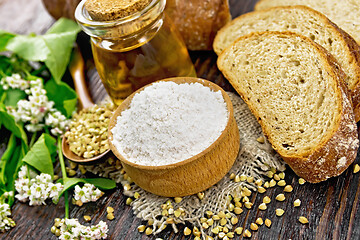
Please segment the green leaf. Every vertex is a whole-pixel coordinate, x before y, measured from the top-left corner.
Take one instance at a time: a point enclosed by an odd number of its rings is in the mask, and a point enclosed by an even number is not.
[[[15,34],[9,33],[2,30],[0,30],[0,52],[6,51],[6,45],[8,44],[9,40],[10,40],[16,36]]]
[[[15,150],[16,146],[16,138],[14,134],[11,134],[10,138],[8,142],[6,151],[5,151],[0,160],[0,184],[1,188],[5,188],[6,184],[6,174],[5,176],[6,170],[6,165],[11,158]]]
[[[83,180],[87,183],[89,183],[94,185],[98,188],[103,190],[107,190],[112,189],[116,187],[116,182],[110,179],[102,178],[87,178]]]
[[[5,126],[5,128],[12,132],[15,136],[23,140],[26,145],[27,143],[27,136],[23,128],[23,126],[17,123],[12,115],[8,114],[5,108],[4,104],[0,103],[0,126]]]
[[[73,21],[65,18],[61,18],[51,27],[43,37],[46,44],[50,52],[45,62],[46,66],[48,67],[56,82],[59,83],[66,69],[68,62],[70,61],[71,51],[73,47],[73,44],[76,39],[77,34],[80,30],[80,27]]]
[[[71,20],[66,18],[61,18],[56,22],[52,25],[52,27],[45,33],[47,34],[58,33],[71,32],[73,31],[78,32],[81,30],[78,24]]]
[[[6,74],[8,69],[9,69],[11,64],[10,59],[9,57],[2,55],[0,57],[0,70]]]
[[[69,32],[57,34],[52,34],[44,35],[43,38],[46,45],[50,52],[45,61],[44,61],[46,65],[49,69],[56,82],[60,82],[62,77],[65,72],[68,63],[70,59],[71,51],[73,47],[73,44],[76,38],[77,32],[73,31],[74,32]]]
[[[6,49],[15,53],[21,57],[27,60],[34,61],[45,61],[48,57],[50,53],[50,51],[46,44],[44,39],[40,36],[36,36],[28,35],[29,36],[22,35],[18,35],[10,40],[6,46]]]
[[[41,61],[45,63],[56,82],[60,82],[63,75],[69,62],[72,48],[78,32],[80,31],[80,27],[74,22],[68,19],[60,19],[50,28],[46,34],[41,36],[27,35],[19,35],[11,37],[11,35],[5,35],[8,40],[3,40],[7,42],[4,46],[7,50],[11,51],[23,58],[32,61]],[[0,42],[0,49],[1,47],[1,40]]]
[[[60,195],[64,194],[62,193],[72,188],[76,185],[80,183],[88,183],[92,184],[96,187],[102,190],[107,190],[112,189],[116,187],[116,183],[113,180],[104,178],[66,178],[64,181],[64,187]]]
[[[16,107],[19,100],[25,99],[26,95],[27,96],[25,92],[19,89],[11,89],[11,88],[5,91],[6,94],[6,97],[4,101],[4,104],[7,106],[11,106]],[[0,91],[1,93],[1,88]]]
[[[45,85],[45,89],[47,92],[48,99],[54,102],[57,109],[68,118],[70,117],[73,112],[76,108],[77,102],[77,95],[76,93],[70,86],[63,82],[58,83],[53,80],[55,79],[50,79],[52,80],[47,81]]]
[[[42,173],[46,173],[52,176],[54,175],[53,171],[52,156],[56,151],[56,140],[48,134],[44,133],[40,137],[31,148],[25,156],[23,160],[23,161],[37,170]]]

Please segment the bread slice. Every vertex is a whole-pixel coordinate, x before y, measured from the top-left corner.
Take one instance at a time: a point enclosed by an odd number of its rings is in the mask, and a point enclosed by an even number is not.
[[[351,35],[355,39],[358,44],[360,44],[360,7],[359,0],[260,0],[255,6],[255,10],[259,10],[277,6],[303,5],[310,7],[322,13],[327,16],[330,20],[334,22],[341,28]]]
[[[247,13],[235,19],[220,30],[216,36],[213,46],[216,53],[218,54],[233,42],[239,37],[257,31],[292,31],[307,36],[326,49],[333,55],[346,74],[345,83],[352,93],[356,121],[360,120],[360,94],[358,93],[360,88],[360,47],[353,39],[322,14],[306,6],[290,6],[286,7],[278,7]]]
[[[344,74],[331,55],[323,48],[308,38],[291,32],[264,32],[248,34],[240,38],[232,45],[223,51],[219,57],[217,63],[219,68],[235,89],[240,94],[260,123],[264,133],[273,147],[293,170],[296,174],[310,182],[319,182],[340,174],[352,163],[356,156],[359,144],[357,128],[347,90],[343,81]]]

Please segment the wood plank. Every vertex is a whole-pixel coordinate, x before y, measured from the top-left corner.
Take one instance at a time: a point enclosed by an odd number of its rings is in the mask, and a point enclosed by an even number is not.
[[[275,196],[283,191],[279,187],[270,189],[264,194],[257,193],[252,196],[252,201],[257,208],[265,195],[271,197],[272,201],[268,206],[268,211],[261,211],[256,208],[244,211],[240,216],[238,225],[249,229],[250,223],[254,221],[259,217],[272,219],[271,229],[261,225],[258,232],[252,232],[254,239],[360,239],[360,211],[359,205],[360,183],[360,174],[352,174],[352,167],[340,176],[318,184],[307,184],[300,186],[297,181],[298,177],[290,170],[286,170],[286,182],[294,185],[293,193],[286,193],[286,201],[282,203],[275,201]],[[91,224],[95,224],[102,220],[106,220],[106,206],[112,206],[115,211],[115,221],[107,221],[109,228],[109,239],[155,239],[156,237],[138,233],[136,229],[142,222],[134,216],[130,207],[125,204],[126,198],[122,193],[120,185],[116,190],[107,191],[105,197],[94,203],[89,203],[82,207],[70,205],[70,217],[75,217],[81,220],[84,215],[92,216]],[[51,204],[44,206],[30,207],[26,204],[16,202],[12,210],[13,217],[17,224],[15,228],[8,232],[0,235],[0,239],[57,239],[50,231],[54,217],[64,217],[64,203],[62,199],[57,205]],[[43,33],[54,22],[45,11],[40,0],[0,0],[0,28],[20,33],[26,33],[32,32]],[[234,90],[216,67],[216,55],[211,52],[191,52],[191,57],[195,65],[199,77],[209,79],[229,91]],[[101,84],[92,62],[88,44],[84,44],[87,62],[89,85],[93,98],[97,103],[107,94]],[[231,12],[234,17],[252,10],[256,0],[230,0]],[[170,228],[157,236],[167,240],[192,239],[183,235],[184,226],[179,226],[179,233],[175,234]],[[298,222],[298,217],[302,215],[309,219],[309,224],[303,225]],[[275,208],[284,208],[285,214],[281,217],[275,216]],[[299,208],[293,208],[293,201],[298,198],[303,202]],[[89,39],[84,35],[79,35],[79,41],[87,43]],[[0,156],[4,150],[4,145],[0,145]],[[26,6],[26,9],[19,9],[19,6]],[[356,162],[360,163],[358,155]],[[56,169],[59,173],[59,165]],[[15,14],[21,10],[23,12]]]

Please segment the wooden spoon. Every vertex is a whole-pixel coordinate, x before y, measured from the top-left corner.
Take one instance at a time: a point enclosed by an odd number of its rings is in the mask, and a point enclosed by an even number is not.
[[[80,105],[79,109],[88,108],[93,106],[94,104],[90,96],[85,82],[84,67],[84,61],[82,56],[80,50],[76,47],[69,66],[69,69],[74,82],[75,89],[78,95]],[[109,154],[110,148],[101,154],[95,156],[91,158],[85,158],[77,155],[70,150],[69,145],[64,136],[62,142],[62,150],[65,157],[74,162],[85,164],[92,164],[96,163],[102,159],[108,152]]]

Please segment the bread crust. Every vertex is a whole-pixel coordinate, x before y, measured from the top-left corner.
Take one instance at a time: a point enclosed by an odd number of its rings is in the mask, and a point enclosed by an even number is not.
[[[217,54],[221,53],[220,41],[220,36],[226,34],[227,26],[233,25],[237,22],[257,14],[274,10],[283,10],[302,9],[306,11],[310,12],[327,25],[333,28],[334,32],[338,35],[339,39],[343,42],[343,46],[347,48],[346,51],[350,60],[349,64],[354,71],[353,72],[355,75],[352,82],[351,86],[345,85],[350,89],[355,117],[357,123],[360,119],[360,47],[352,37],[321,13],[309,7],[300,5],[295,5],[293,6],[280,6],[248,13],[240,16],[235,19],[222,28],[215,37],[213,45],[214,50]]]
[[[166,11],[176,26],[183,38],[189,50],[212,50],[212,44],[215,36],[218,30],[231,20],[231,17],[229,9],[228,0],[184,0],[180,1],[176,0],[167,0]]]
[[[280,155],[289,166],[293,169],[296,174],[308,181],[314,183],[323,181],[330,177],[339,176],[353,162],[356,157],[357,151],[359,144],[357,128],[354,118],[350,96],[343,80],[345,75],[335,60],[333,56],[328,53],[325,49],[308,38],[292,32],[262,32],[260,33],[251,33],[240,38],[235,42],[248,38],[255,38],[261,35],[276,35],[284,37],[299,37],[317,50],[321,56],[322,60],[327,71],[334,79],[338,90],[337,92],[338,96],[341,100],[340,106],[342,113],[337,116],[336,124],[332,132],[321,141],[318,146],[304,154],[293,155],[289,155],[273,144],[273,138],[263,123],[260,115],[250,102],[242,92],[235,79],[232,79],[229,73],[227,73],[222,63],[225,53],[231,46],[224,50],[218,59],[218,67],[247,104],[255,116],[262,127],[264,134],[269,140],[273,147]]]

